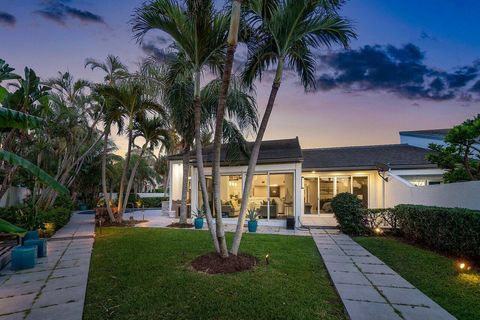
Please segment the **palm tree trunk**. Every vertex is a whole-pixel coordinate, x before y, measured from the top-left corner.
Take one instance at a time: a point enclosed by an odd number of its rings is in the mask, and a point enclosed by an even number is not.
[[[242,197],[241,207],[231,251],[232,254],[237,255],[242,238],[250,192],[252,185],[253,178],[263,137],[266,130],[267,126],[281,82],[283,71],[283,60],[280,60],[277,67],[276,74],[272,87],[266,109],[259,128],[256,139],[251,152],[249,163],[246,175]]]
[[[203,159],[201,137],[201,111],[200,88],[200,72],[196,70],[195,75],[194,112],[195,142],[196,140],[196,160],[197,166],[198,176],[200,183],[203,201],[206,214],[206,218],[216,252],[222,254],[220,248],[219,239],[217,239],[217,235],[213,223],[213,219],[209,202],[207,187],[203,164]],[[228,253],[225,242],[223,249]]]
[[[120,186],[118,196],[118,200],[117,207],[119,215],[118,219],[120,223],[123,219],[123,212],[121,211],[123,207],[123,201],[128,201],[128,199],[124,199],[123,197],[127,175],[130,159],[133,136],[133,132],[132,123],[133,119],[130,119],[129,130],[128,147],[124,166],[120,183]]]
[[[128,200],[133,183],[135,178],[136,172],[141,161],[143,155],[147,147],[147,142],[145,142],[145,143],[142,147],[141,151],[137,160],[135,163],[130,176],[126,190],[124,200],[125,198],[124,204],[121,212],[125,212],[128,201]]]
[[[110,205],[110,199],[109,195],[107,191],[106,170],[106,162],[108,146],[108,135],[109,134],[105,133],[104,140],[104,148],[102,156],[102,190],[104,197],[108,214],[111,222],[115,222],[115,218],[113,214],[112,209]]]
[[[226,100],[230,83],[233,64],[238,38],[238,32],[240,20],[241,5],[241,1],[237,0],[233,2],[230,25],[229,35],[227,41],[227,49],[225,61],[225,65],[217,110],[215,132],[213,149],[214,153],[212,168],[212,173],[214,193],[214,201],[215,211],[217,212],[216,221],[216,230],[217,236],[221,245],[221,254],[224,258],[228,256],[225,239],[221,205],[221,181],[220,172],[221,148],[223,137],[223,123],[225,111]],[[225,253],[223,250],[223,243],[225,242]]]
[[[182,194],[180,212],[180,220],[179,222],[183,224],[187,223],[187,203],[188,181],[188,177],[190,166],[189,168],[190,154],[190,147],[188,143],[185,144],[185,145],[183,157],[183,165],[182,188]]]

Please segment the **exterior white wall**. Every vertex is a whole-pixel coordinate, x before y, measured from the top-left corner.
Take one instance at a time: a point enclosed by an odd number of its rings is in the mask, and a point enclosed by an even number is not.
[[[170,196],[171,200],[175,201],[176,200],[181,200],[182,192],[183,165],[181,161],[171,161],[170,164],[170,172],[171,176],[170,181]]]
[[[412,146],[416,146],[422,148],[429,149],[429,144],[433,143],[441,145],[445,145],[445,142],[441,139],[437,139],[425,137],[420,137],[408,135],[404,135],[400,134],[400,143],[403,144],[408,144]]]
[[[414,204],[445,207],[457,207],[480,210],[480,181],[464,182],[417,187],[412,185],[404,179],[394,174],[389,174],[389,183],[386,183],[386,207],[393,207],[399,204]]]
[[[26,188],[18,187],[10,187],[5,194],[0,200],[0,207],[5,207],[14,206],[22,203],[24,199],[30,195],[30,190]]]

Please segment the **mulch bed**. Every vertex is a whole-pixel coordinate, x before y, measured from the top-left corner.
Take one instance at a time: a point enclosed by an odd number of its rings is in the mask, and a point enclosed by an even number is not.
[[[120,223],[116,222],[111,223],[113,222],[107,221],[102,223],[101,226],[102,227],[132,227],[139,223],[148,222],[148,220],[137,220],[131,219],[129,220],[124,220]],[[97,220],[96,224],[98,228],[100,225]]]
[[[227,258],[222,258],[219,254],[215,253],[211,253],[204,255],[200,256],[194,259],[191,264],[194,270],[211,274],[225,274],[246,271],[252,269],[257,263],[257,259],[253,256],[245,254],[231,255]]]
[[[173,223],[169,225],[166,227],[177,228],[193,228],[194,226],[193,224],[189,223]]]

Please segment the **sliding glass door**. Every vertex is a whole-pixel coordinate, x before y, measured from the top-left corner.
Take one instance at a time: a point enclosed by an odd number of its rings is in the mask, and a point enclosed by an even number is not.
[[[304,177],[304,214],[309,214],[332,213],[331,201],[337,194],[346,192],[354,194],[361,200],[364,207],[368,207],[368,176],[339,176],[323,177],[319,176],[315,177],[309,176],[311,177]]]

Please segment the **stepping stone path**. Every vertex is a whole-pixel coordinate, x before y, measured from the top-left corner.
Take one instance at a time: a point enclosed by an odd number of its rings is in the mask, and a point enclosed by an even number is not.
[[[37,259],[37,264],[34,268],[15,272],[10,270],[8,264],[0,273],[0,320],[18,320],[22,319],[33,320],[45,320],[49,319],[58,320],[67,319],[71,320],[82,319],[85,296],[87,284],[91,253],[93,245],[95,228],[93,215],[74,214],[68,224],[61,229],[48,241],[47,250],[47,257]]]
[[[455,318],[377,258],[358,244],[348,236],[332,230],[311,230],[312,236],[323,259],[330,276],[351,319],[356,320],[404,319],[409,320],[443,320]]]

